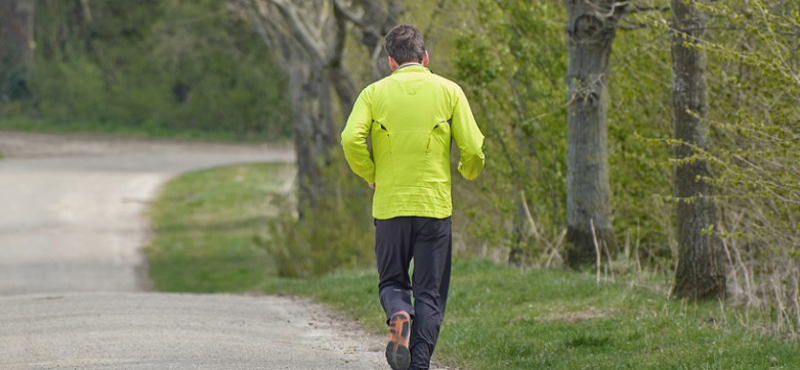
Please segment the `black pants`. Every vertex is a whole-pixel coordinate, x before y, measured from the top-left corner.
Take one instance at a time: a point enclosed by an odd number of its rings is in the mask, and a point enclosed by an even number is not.
[[[423,217],[400,217],[391,219],[375,221],[376,231],[375,250],[380,281],[379,292],[381,303],[388,319],[393,314],[399,311],[407,311],[413,319],[410,346],[412,360],[410,369],[419,370],[428,369],[444,316],[450,280],[452,249],[452,231],[450,218],[438,219]],[[409,279],[409,268],[413,258],[414,262],[413,278]],[[413,290],[414,304],[411,299]]]

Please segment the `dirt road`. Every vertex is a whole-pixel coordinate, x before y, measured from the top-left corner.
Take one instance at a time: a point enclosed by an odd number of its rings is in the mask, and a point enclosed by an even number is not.
[[[148,226],[142,214],[165,180],[188,170],[244,162],[293,161],[292,152],[286,148],[131,140],[93,137],[43,135],[0,132],[0,152],[6,157],[0,160],[0,369],[388,369],[382,354],[382,338],[368,336],[356,329],[353,322],[345,320],[321,306],[305,300],[282,297],[168,294],[149,292],[141,250],[148,238]]]

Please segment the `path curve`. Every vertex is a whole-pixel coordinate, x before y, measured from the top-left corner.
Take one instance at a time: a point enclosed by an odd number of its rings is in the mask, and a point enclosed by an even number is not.
[[[145,141],[104,137],[44,135],[0,132],[0,152],[7,157],[0,161],[0,269],[0,295],[70,291],[143,291],[148,287],[143,271],[145,263],[141,249],[146,243],[148,227],[142,215],[162,184],[169,178],[186,171],[235,163],[260,162],[285,162],[293,160],[292,151],[287,148],[273,148],[263,145],[234,145],[191,143],[162,140]]]
[[[288,297],[172,294],[148,292],[141,247],[147,242],[148,228],[142,214],[165,180],[185,171],[234,163],[294,160],[290,149],[256,145],[230,145],[138,140],[99,137],[47,135],[0,132],[0,152],[6,157],[0,160],[0,369],[389,369],[382,357],[382,339],[360,333],[352,320],[347,320],[310,301]]]

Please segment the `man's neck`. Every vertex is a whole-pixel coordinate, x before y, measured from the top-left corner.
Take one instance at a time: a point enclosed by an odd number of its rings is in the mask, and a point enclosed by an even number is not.
[[[396,69],[399,70],[406,67],[411,66],[422,66],[422,64],[418,62],[409,62],[401,65]]]

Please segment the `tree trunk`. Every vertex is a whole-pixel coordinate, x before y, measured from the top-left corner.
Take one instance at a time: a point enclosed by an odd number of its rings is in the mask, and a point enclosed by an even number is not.
[[[342,65],[345,31],[345,22],[333,18],[334,12],[325,1],[307,2],[297,2],[277,0],[239,0],[236,4],[253,21],[266,44],[283,67],[288,80],[291,103],[297,169],[298,196],[297,211],[299,218],[303,219],[304,213],[317,208],[321,199],[332,193],[330,175],[325,172],[333,160],[332,155],[338,142],[335,132],[333,101],[333,90],[337,92],[342,110],[350,109],[356,96],[354,84]]]
[[[324,170],[331,161],[331,153],[336,143],[333,131],[333,122],[332,99],[330,92],[330,85],[324,75],[324,69],[320,66],[313,67],[306,63],[292,63],[287,69],[292,107],[295,149],[298,172],[298,215],[302,219],[305,211],[315,209],[318,203],[318,198],[326,196],[326,183],[324,179]]]
[[[701,178],[711,178],[708,162],[704,159],[689,159],[698,152],[707,148],[708,123],[706,119],[707,113],[707,86],[705,76],[706,62],[705,53],[695,45],[704,35],[705,21],[694,0],[672,0],[673,27],[672,44],[672,59],[673,79],[672,83],[674,126],[674,136],[679,143],[675,148],[674,153],[677,163],[675,170],[675,194],[678,199],[677,212],[677,227],[679,250],[679,259],[672,293],[673,297],[697,299],[709,297],[724,297],[726,288],[724,269],[719,239],[716,235],[716,210],[712,199],[713,187]]]
[[[339,99],[341,113],[343,118],[342,122],[346,120],[345,118],[351,111],[359,92],[349,72],[345,68],[343,63],[347,33],[347,19],[339,8],[334,7],[335,30],[332,50],[329,58],[328,71],[328,77],[334,88]]]
[[[569,58],[567,80],[569,99],[567,114],[568,121],[567,220],[567,241],[570,247],[566,257],[569,266],[576,267],[596,261],[596,248],[606,249],[612,254],[617,248],[612,227],[607,150],[607,112],[608,106],[607,81],[610,52],[623,9],[612,1],[565,0],[570,15],[567,26]]]
[[[381,0],[368,0],[363,3],[364,15],[361,17],[364,23],[362,30],[362,44],[366,46],[367,50],[371,51],[372,63],[371,77],[374,82],[392,73],[388,66],[387,59],[388,55],[383,47],[383,37],[397,24],[402,8],[397,0],[379,1]]]
[[[338,133],[342,130],[336,123],[334,101],[338,101],[341,123],[350,112],[359,92],[350,73],[343,63],[348,21],[352,22],[362,29],[367,25],[380,28],[401,9],[393,0],[389,2],[387,14],[382,13],[381,2],[374,0],[356,4],[366,11],[360,18],[340,1],[318,0],[314,1],[260,0],[238,0],[233,2],[253,22],[265,42],[285,69],[291,94],[296,157],[298,169],[298,214],[302,219],[304,211],[316,209],[321,197],[331,195],[334,182],[328,168],[334,160],[332,156],[338,145]],[[376,44],[382,35],[374,35]]]
[[[34,0],[0,0],[0,102],[17,100],[30,97],[28,82],[34,66],[34,50],[35,46],[33,34],[33,18]]]

